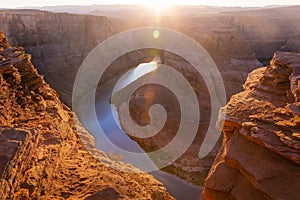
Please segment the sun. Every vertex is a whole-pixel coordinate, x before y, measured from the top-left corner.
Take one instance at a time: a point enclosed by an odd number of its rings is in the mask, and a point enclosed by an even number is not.
[[[142,4],[156,11],[156,12],[160,12],[164,10],[169,9],[171,7],[171,3],[165,2],[167,1],[157,0],[150,0],[148,1],[144,1]]]
[[[161,10],[166,9],[170,7],[170,4],[165,3],[161,2],[156,1],[158,2],[153,2],[153,4],[151,6],[155,8],[157,10]]]

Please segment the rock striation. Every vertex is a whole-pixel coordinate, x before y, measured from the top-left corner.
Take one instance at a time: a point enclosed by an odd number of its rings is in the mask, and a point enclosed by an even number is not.
[[[0,32],[0,192],[0,199],[174,199],[166,191],[162,184],[149,175],[125,163],[110,160],[104,153],[95,149],[93,139],[80,124],[75,115],[70,109],[61,103],[56,92],[47,84],[31,63],[31,56],[24,53],[23,49],[11,47],[8,43],[2,32]],[[88,152],[93,151],[97,159]],[[81,140],[79,134],[85,140]],[[89,151],[84,147],[88,147]]]
[[[269,66],[257,69],[250,73],[247,80],[244,85],[244,91],[233,96],[220,115],[220,119],[225,121],[223,126],[224,138],[223,143],[205,182],[204,197],[206,199],[299,199],[300,171],[300,79],[300,53],[282,52],[276,52]]]

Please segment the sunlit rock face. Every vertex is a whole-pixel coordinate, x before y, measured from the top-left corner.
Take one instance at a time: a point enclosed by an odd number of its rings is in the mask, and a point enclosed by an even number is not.
[[[205,182],[204,199],[298,199],[299,195],[298,188],[300,181],[300,114],[299,94],[300,88],[299,80],[300,74],[300,53],[282,52],[276,52],[269,66],[257,69],[250,73],[247,80],[244,85],[244,91],[233,96],[225,108],[224,137],[221,149],[217,157]]]
[[[60,101],[56,92],[47,84],[31,63],[31,56],[24,53],[23,49],[11,47],[8,43],[2,32],[0,32],[0,160],[0,199],[174,199],[166,191],[162,184],[149,175],[125,163],[110,160],[104,153],[95,148],[93,138],[81,125],[73,112]],[[91,156],[91,151],[96,158]]]

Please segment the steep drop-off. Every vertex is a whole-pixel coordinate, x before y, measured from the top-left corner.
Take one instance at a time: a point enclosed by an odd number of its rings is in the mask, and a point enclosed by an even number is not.
[[[300,57],[300,53],[280,52],[276,52],[269,66],[255,70],[250,74],[244,85],[244,91],[232,97],[228,104],[220,114],[220,120],[224,120],[224,128],[223,126],[224,138],[222,147],[216,158],[205,183],[204,198],[207,199],[284,199],[295,200],[299,198],[300,173]]]
[[[0,32],[0,179],[0,199],[174,199],[166,191],[162,184],[156,180],[150,175],[142,172],[125,163],[110,160],[104,153],[95,149],[93,138],[82,128],[75,115],[70,109],[61,103],[56,92],[47,84],[31,63],[31,56],[24,53],[23,49],[11,47],[8,43],[2,32]],[[97,159],[88,153],[85,147],[94,152]],[[81,142],[79,135],[86,140]]]

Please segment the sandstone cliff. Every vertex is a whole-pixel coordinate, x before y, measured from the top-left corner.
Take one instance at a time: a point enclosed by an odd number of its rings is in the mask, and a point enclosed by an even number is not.
[[[205,199],[282,199],[295,200],[299,198],[300,173],[300,79],[300,53],[276,52],[269,66],[255,70],[250,74],[244,85],[244,91],[238,94],[233,96],[220,115],[220,120],[224,120],[224,128],[223,126],[224,138],[222,147],[216,158],[205,183],[204,196]]]
[[[43,78],[32,65],[30,55],[24,53],[23,49],[11,47],[8,43],[2,32],[0,32],[0,179],[0,199],[174,199],[166,191],[162,184],[149,175],[140,171],[125,163],[110,160],[104,153],[93,148],[93,138],[80,125],[74,113],[60,102],[57,93],[46,84]],[[98,158],[98,160],[89,154],[79,138],[79,134],[86,138],[85,142]],[[136,173],[131,173],[114,169],[111,164],[120,169],[126,169]]]

